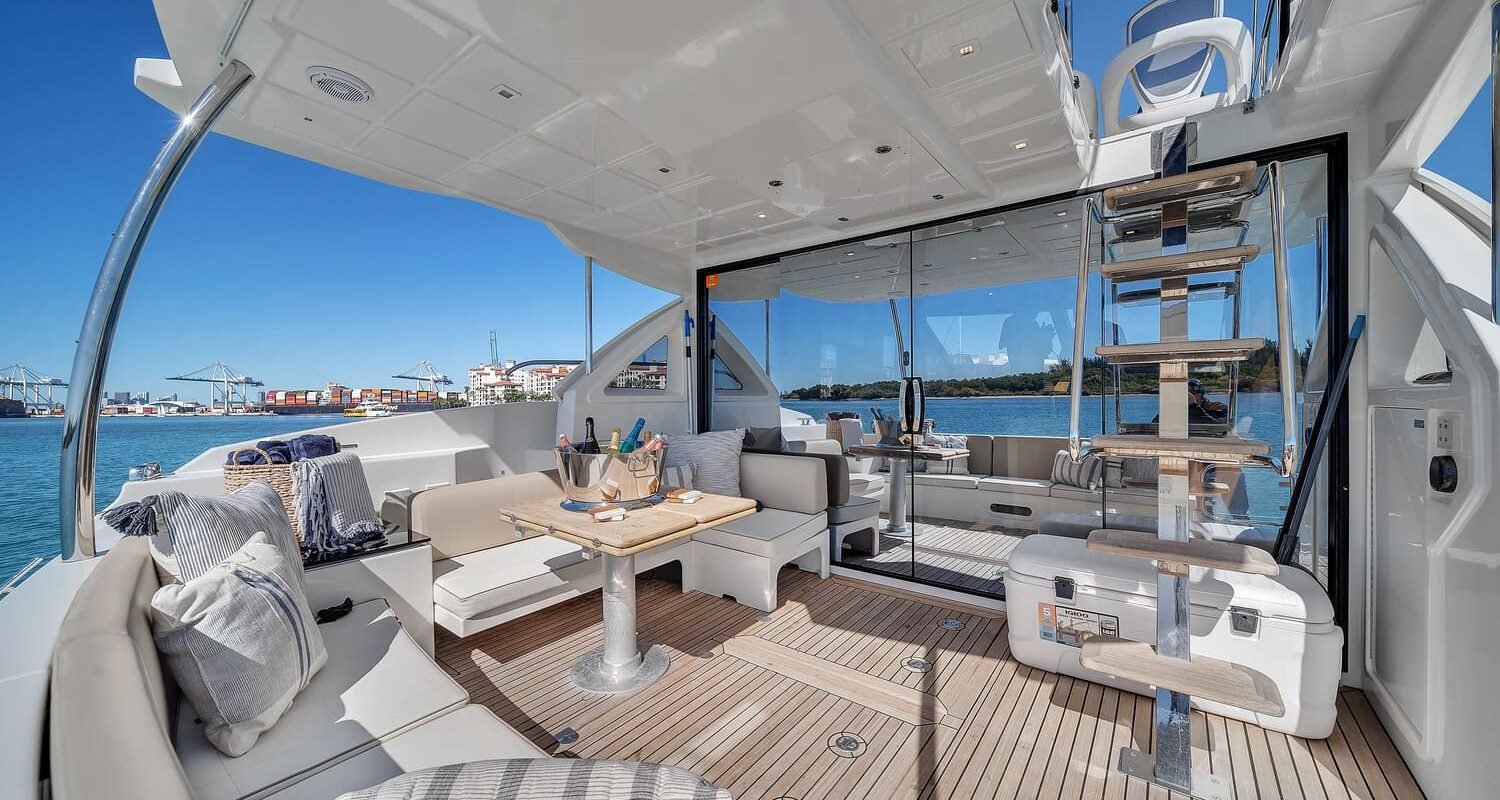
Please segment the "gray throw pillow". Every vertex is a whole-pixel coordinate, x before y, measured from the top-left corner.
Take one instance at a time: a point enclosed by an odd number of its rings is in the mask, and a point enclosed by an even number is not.
[[[1103,481],[1104,459],[1097,454],[1086,456],[1075,464],[1066,450],[1060,450],[1055,454],[1051,480],[1055,483],[1091,490],[1098,489]]]
[[[914,471],[935,474],[968,475],[968,455],[959,458],[942,461],[914,461]],[[967,435],[933,434],[926,437],[924,441],[925,446],[952,449],[967,450]]]
[[[696,464],[697,488],[708,493],[740,497],[740,458],[745,432],[743,428],[723,431],[713,431],[697,435],[683,434],[673,435],[666,440],[666,467]]]
[[[435,767],[403,774],[370,788],[341,795],[337,800],[558,800],[623,800],[733,800],[728,792],[716,788],[695,773],[676,767],[653,763],[554,758],[533,758],[483,761]]]
[[[766,451],[779,452],[783,450],[783,435],[780,427],[750,427],[745,430],[743,446],[747,449]]]
[[[257,532],[265,532],[270,542],[280,548],[290,564],[295,565],[295,581],[302,586],[301,550],[280,497],[267,481],[255,481],[229,495],[201,496],[166,490],[157,495],[158,535],[151,537],[153,556],[160,570],[185,583],[201,576],[236,552]]]
[[[684,464],[679,466],[664,467],[661,479],[661,485],[665,487],[695,489],[699,488],[697,484],[697,464]]]
[[[266,533],[258,532],[223,562],[185,583],[165,585],[154,594],[151,611],[154,640],[171,674],[203,724],[203,733],[216,749],[233,758],[245,754],[281,716],[327,660],[324,644],[300,581],[301,561],[291,562]]]

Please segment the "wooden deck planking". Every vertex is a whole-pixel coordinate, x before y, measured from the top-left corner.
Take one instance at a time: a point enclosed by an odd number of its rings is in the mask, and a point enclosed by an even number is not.
[[[1011,553],[1028,532],[975,523],[920,517],[914,523],[914,535],[910,537],[881,536],[881,551],[874,556],[846,552],[843,562],[885,572],[915,577],[959,588],[995,594],[1001,591],[1000,575]]]
[[[843,579],[820,581],[810,574],[783,571],[780,608],[770,615],[653,580],[639,582],[641,640],[666,646],[674,662],[665,678],[632,697],[591,696],[572,687],[566,675],[573,661],[600,641],[597,591],[462,640],[439,632],[438,659],[473,696],[547,751],[581,757],[653,760],[690,768],[744,800],[755,798],[1090,798],[1176,800],[1181,796],[1122,775],[1115,769],[1119,748],[1151,749],[1152,699],[1023,666],[1010,657],[1003,614]],[[1237,721],[1195,712],[1194,765],[1209,768],[1234,783],[1237,797],[1330,800],[1422,797],[1361,692],[1343,690],[1337,729],[1326,741],[1302,741]],[[897,712],[869,688],[886,697],[931,697],[934,709],[948,709],[942,723],[912,723],[914,711]],[[863,737],[866,751],[854,759],[830,751],[830,740],[842,731]],[[910,673],[900,662],[916,654],[934,662],[929,673]],[[578,741],[559,746],[552,736],[567,727],[578,731]],[[773,670],[758,655],[777,652],[789,666]],[[939,625],[946,618],[964,623],[956,632]]]

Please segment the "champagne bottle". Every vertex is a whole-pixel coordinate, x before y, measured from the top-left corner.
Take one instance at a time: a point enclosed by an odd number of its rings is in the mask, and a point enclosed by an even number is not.
[[[629,449],[633,450],[641,444],[641,437],[646,420],[642,417],[636,420],[634,425],[629,434],[624,440],[629,443]]]
[[[620,428],[613,428],[607,452],[613,453],[617,453],[621,451],[622,436]]]
[[[579,452],[589,454],[597,454],[601,452],[595,433],[594,419],[591,417],[586,417],[585,424],[585,436],[583,441],[579,446]]]

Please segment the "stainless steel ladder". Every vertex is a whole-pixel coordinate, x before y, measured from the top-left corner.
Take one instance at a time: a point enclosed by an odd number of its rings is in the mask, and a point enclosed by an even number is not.
[[[1156,646],[1110,637],[1093,637],[1084,642],[1079,661],[1084,667],[1156,687],[1153,756],[1122,748],[1119,766],[1124,773],[1206,800],[1232,800],[1232,788],[1225,779],[1192,769],[1190,701],[1193,696],[1273,716],[1285,713],[1275,681],[1242,665],[1191,655],[1189,573],[1192,565],[1274,576],[1280,567],[1268,552],[1241,544],[1194,539],[1189,534],[1192,494],[1190,479],[1196,464],[1269,465],[1285,477],[1295,474],[1298,454],[1294,361],[1280,163],[1267,164],[1265,180],[1257,181],[1258,164],[1248,162],[1195,171],[1188,168],[1195,129],[1191,123],[1154,134],[1160,177],[1107,190],[1098,199],[1086,198],[1081,231],[1072,365],[1069,450],[1075,461],[1094,453],[1155,458],[1158,463],[1158,530],[1155,534],[1103,529],[1089,535],[1088,549],[1153,560],[1157,568]],[[1190,277],[1212,273],[1234,273],[1237,305],[1240,273],[1261,252],[1254,244],[1189,251],[1188,235],[1191,207],[1208,206],[1211,225],[1241,223],[1252,198],[1263,190],[1270,193],[1283,435],[1280,459],[1271,459],[1269,444],[1233,435],[1233,416],[1220,436],[1193,435],[1188,406],[1189,364],[1196,362],[1240,362],[1267,343],[1264,339],[1239,337],[1237,307],[1233,339],[1191,341],[1189,337]],[[1159,371],[1158,421],[1154,435],[1122,434],[1094,436],[1086,443],[1080,431],[1091,230],[1123,223],[1160,232],[1161,255],[1111,262],[1102,247],[1099,272],[1106,286],[1135,281],[1159,281],[1161,342],[1143,344],[1102,344],[1094,353],[1110,364],[1155,364]]]

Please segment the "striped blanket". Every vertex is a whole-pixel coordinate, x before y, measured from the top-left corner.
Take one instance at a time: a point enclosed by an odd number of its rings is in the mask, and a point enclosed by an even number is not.
[[[310,563],[365,549],[384,540],[383,525],[374,508],[359,458],[351,453],[338,453],[294,462],[292,470],[297,520],[302,536],[302,546],[306,560]]]

